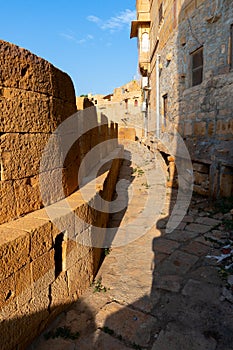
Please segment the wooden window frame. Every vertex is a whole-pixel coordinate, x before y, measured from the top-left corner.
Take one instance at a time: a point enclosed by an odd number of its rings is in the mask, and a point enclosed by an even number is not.
[[[163,3],[162,1],[159,7],[158,13],[159,21],[159,25],[160,25],[164,18],[164,12]]]
[[[230,29],[230,69],[233,70],[233,24],[231,24]]]
[[[166,124],[167,120],[168,112],[168,95],[167,93],[162,96],[163,100],[163,114],[164,122],[164,126],[166,126],[167,122]]]
[[[191,58],[191,87],[196,86],[201,84],[203,80],[203,71],[204,61],[203,50],[204,52],[203,45],[196,50],[194,51],[190,54]],[[198,66],[194,67],[194,57],[200,52],[202,52],[202,64]],[[194,82],[194,74],[199,71],[201,71],[201,80],[196,82]]]

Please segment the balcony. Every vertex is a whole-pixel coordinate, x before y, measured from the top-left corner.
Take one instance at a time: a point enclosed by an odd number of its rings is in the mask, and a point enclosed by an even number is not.
[[[140,72],[142,76],[147,76],[148,72],[149,74],[150,68],[150,63],[149,52],[140,52],[139,55],[139,66]]]

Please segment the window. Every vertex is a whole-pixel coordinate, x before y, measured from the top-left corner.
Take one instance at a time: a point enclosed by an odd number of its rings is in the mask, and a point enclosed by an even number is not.
[[[163,3],[161,3],[159,9],[159,25],[161,23],[164,17],[163,14]]]
[[[125,99],[125,109],[128,109],[128,99]]]
[[[191,58],[192,76],[192,86],[195,86],[201,84],[203,79],[203,47],[200,48],[192,53],[191,54]]]
[[[166,126],[167,115],[168,109],[168,95],[166,94],[164,95],[163,96],[163,104],[164,120],[164,125]]]
[[[149,50],[149,34],[146,32],[142,34],[141,50],[143,52],[148,52]]]
[[[138,107],[138,100],[136,98],[134,101],[134,106],[137,107]]]
[[[231,25],[230,34],[230,68],[233,69],[233,24]]]

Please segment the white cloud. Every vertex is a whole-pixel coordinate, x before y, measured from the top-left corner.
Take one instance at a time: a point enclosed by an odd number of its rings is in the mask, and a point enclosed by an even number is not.
[[[75,41],[77,39],[72,35],[64,33],[59,34],[64,38],[71,41]]]
[[[94,37],[93,36],[89,34],[85,36],[86,37],[80,39],[76,38],[76,37],[73,33],[69,34],[65,33],[61,33],[60,36],[61,36],[66,39],[66,40],[75,42],[76,44],[81,45],[85,43],[94,39]]]
[[[117,15],[106,20],[103,20],[98,17],[92,15],[87,17],[87,20],[97,24],[102,30],[109,30],[113,32],[123,29],[126,25],[130,25],[131,21],[135,19],[136,17],[136,11],[131,11],[133,10],[126,9]]]
[[[93,15],[91,15],[87,17],[87,20],[94,23],[100,23],[101,21],[102,20],[98,17]]]

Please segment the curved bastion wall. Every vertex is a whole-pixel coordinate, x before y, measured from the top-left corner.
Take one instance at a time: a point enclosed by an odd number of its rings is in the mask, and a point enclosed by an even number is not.
[[[53,203],[69,195],[78,188],[78,170],[82,160],[89,150],[98,143],[117,136],[116,124],[108,125],[108,119],[101,117],[101,126],[97,127],[98,123],[95,109],[81,117],[77,128],[84,130],[90,125],[95,126],[79,138],[70,149],[64,163],[57,154],[62,154],[61,143],[61,138],[69,138],[69,134],[74,130],[67,130],[65,134],[54,133],[58,126],[65,120],[76,112],[76,102],[73,84],[69,76],[55,67],[50,63],[26,50],[4,41],[0,41],[0,159],[0,224],[20,217],[28,213],[41,208],[45,205]],[[40,163],[44,149],[49,139],[53,144],[47,159],[46,168],[42,170],[48,172],[52,194],[42,203],[39,184]],[[56,186],[56,180],[62,170],[63,191]]]
[[[42,202],[40,196],[38,175],[41,156],[48,139],[61,122],[71,115],[76,112],[75,95],[73,84],[69,76],[56,68],[52,64],[22,48],[0,40],[0,153],[1,176],[0,183],[1,188],[0,201],[1,212],[0,224],[42,207]],[[51,162],[48,166],[48,171],[58,167],[51,154]],[[55,144],[59,141],[54,139]]]
[[[93,280],[99,265],[107,231],[108,213],[94,208],[102,197],[107,203],[112,199],[124,149],[117,143],[118,125],[110,121],[102,114],[98,116],[95,108],[89,108],[76,116],[76,105],[74,88],[70,77],[56,68],[51,64],[27,51],[4,41],[0,41],[0,202],[0,327],[1,331],[0,350],[24,349],[58,313],[80,297]],[[43,188],[48,189],[42,199],[40,189],[41,173],[43,179],[48,179]],[[61,143],[68,143],[71,139],[75,141],[66,155]],[[87,188],[88,200],[83,200],[82,191],[90,185],[94,192]],[[71,120],[75,121],[62,131],[56,128]],[[46,153],[46,167],[40,168],[41,158]],[[50,151],[43,152],[49,139],[51,143]],[[92,157],[84,158],[97,144]],[[96,185],[92,185],[91,176],[97,177]],[[82,162],[82,176],[78,179],[78,173]],[[62,186],[57,185],[61,173]],[[53,214],[52,219],[48,212],[48,207]],[[71,209],[66,210],[66,202]],[[85,239],[90,243],[84,244]]]

